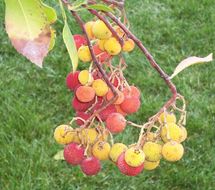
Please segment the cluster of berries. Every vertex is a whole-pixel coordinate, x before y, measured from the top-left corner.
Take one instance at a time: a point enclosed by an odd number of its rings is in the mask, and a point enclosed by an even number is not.
[[[75,93],[71,103],[73,108],[76,112],[76,116],[68,125],[61,125],[56,128],[54,133],[54,137],[57,142],[64,145],[64,157],[67,162],[73,166],[80,165],[82,171],[87,175],[96,175],[101,169],[101,165],[100,161],[106,160],[110,160],[116,164],[121,173],[130,176],[137,176],[144,168],[147,170],[153,170],[158,166],[162,157],[169,161],[178,161],[183,155],[184,150],[181,144],[186,138],[187,134],[185,128],[176,124],[176,115],[166,112],[162,113],[156,123],[160,125],[151,127],[151,130],[146,130],[141,136],[141,144],[140,142],[127,146],[122,143],[113,143],[112,134],[118,134],[124,131],[128,123],[126,116],[137,112],[141,104],[140,98],[141,94],[140,90],[136,87],[128,84],[123,74],[122,62],[117,66],[113,66],[111,60],[122,51],[129,52],[133,50],[135,46],[133,40],[129,39],[117,25],[113,27],[114,31],[124,40],[123,47],[116,39],[102,20],[86,22],[85,27],[87,34],[93,45],[93,51],[99,63],[106,68],[108,77],[118,96],[111,104],[107,104],[114,98],[114,93],[108,85],[103,79],[103,77],[96,67],[90,66],[88,70],[77,71],[69,73],[66,79],[67,87]],[[78,57],[83,62],[92,62],[92,57],[87,42],[84,36],[78,34],[73,36],[78,50]]]

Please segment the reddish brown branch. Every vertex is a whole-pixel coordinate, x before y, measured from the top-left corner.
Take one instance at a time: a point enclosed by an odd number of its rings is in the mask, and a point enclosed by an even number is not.
[[[114,5],[120,8],[121,9],[125,8],[124,7],[125,0],[118,1],[114,0],[102,0],[103,2],[110,5]]]

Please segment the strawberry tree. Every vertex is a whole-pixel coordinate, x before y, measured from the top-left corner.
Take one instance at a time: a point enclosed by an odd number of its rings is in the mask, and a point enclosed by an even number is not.
[[[73,166],[80,165],[81,171],[87,175],[96,175],[101,169],[101,161],[105,160],[109,160],[116,164],[120,172],[126,175],[133,176],[140,174],[143,170],[153,170],[158,166],[162,158],[168,161],[173,162],[180,160],[184,153],[184,148],[182,144],[187,138],[186,123],[186,102],[183,96],[179,94],[172,80],[176,75],[188,66],[202,62],[208,62],[212,60],[212,54],[204,58],[194,57],[190,57],[182,61],[176,68],[174,72],[171,76],[167,75],[158,64],[144,45],[129,29],[130,24],[126,16],[126,12],[124,8],[125,0],[79,0],[73,1],[63,0],[59,0],[59,5],[64,23],[64,27],[62,33],[64,42],[68,52],[72,64],[71,71],[66,77],[66,84],[68,88],[74,95],[71,103],[76,114],[70,121],[57,127],[54,132],[54,137],[56,142],[64,146],[64,150],[59,152],[55,157],[57,160],[63,153],[63,159],[69,164]],[[5,22],[6,30],[14,48],[33,63],[42,68],[42,64],[44,59],[54,46],[56,35],[55,36],[54,24],[57,18],[55,10],[45,4],[40,0],[5,0],[6,7]],[[126,60],[124,54],[131,52],[138,48],[147,59],[152,68],[156,70],[171,92],[172,95],[154,116],[150,117],[147,121],[138,124],[133,121],[128,121],[127,116],[138,112],[141,105],[141,89],[127,81],[124,72],[127,67]],[[133,126],[139,130],[139,138],[133,144],[127,145],[120,142],[114,142],[114,136],[124,131],[129,126]],[[67,19],[66,11],[70,13],[70,16],[74,18],[81,29],[83,33],[72,35]],[[93,16],[88,20],[82,20],[81,15],[83,10],[87,11]],[[78,70],[78,64],[83,64],[88,68],[84,70]]]

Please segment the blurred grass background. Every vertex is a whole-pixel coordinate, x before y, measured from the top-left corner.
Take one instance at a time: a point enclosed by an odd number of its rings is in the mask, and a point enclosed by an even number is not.
[[[177,190],[191,189],[200,190],[213,190],[215,186],[215,77],[215,62],[208,64],[195,66],[185,71],[173,80],[177,87],[179,92],[186,97],[188,109],[187,129],[189,135],[187,140],[184,144],[186,152],[182,160],[176,163],[169,163],[162,161],[160,166],[157,170],[150,172],[144,171],[141,175],[132,178],[121,175],[115,166],[108,162],[103,164],[103,171],[96,177],[86,177],[76,168],[72,168],[64,162],[53,160],[53,156],[61,147],[56,144],[53,139],[53,130],[57,125],[70,121],[74,114],[70,104],[72,94],[65,88],[65,77],[71,69],[69,58],[62,40],[61,32],[63,25],[60,15],[55,26],[57,33],[57,41],[54,49],[45,60],[44,68],[40,69],[18,54],[11,45],[3,27],[4,17],[4,4],[1,0],[0,5],[0,108],[0,189],[4,190],[55,189],[71,190],[76,189],[86,190],[103,189],[129,190],[142,189],[164,190],[168,189]],[[205,0],[201,1],[195,0],[186,1],[156,0],[127,0],[126,5],[127,14],[131,24],[131,29],[143,42],[163,69],[170,75],[178,63],[185,58],[192,55],[205,56],[215,51],[215,7],[214,0]],[[142,92],[142,100],[143,104],[141,110],[129,119],[138,123],[145,121],[156,112],[170,95],[168,89],[137,48],[136,51],[126,56],[128,63],[128,69],[126,73],[129,82],[138,86]],[[116,139],[125,143],[133,143],[138,137],[138,130],[128,127],[125,132]],[[71,17],[70,21],[72,33],[79,33],[80,29]],[[54,1],[45,1],[59,10],[59,6]],[[88,15],[83,13],[83,17],[87,22]]]

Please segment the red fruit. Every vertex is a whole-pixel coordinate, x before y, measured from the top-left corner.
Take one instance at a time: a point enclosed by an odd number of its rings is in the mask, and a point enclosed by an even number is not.
[[[123,111],[122,110],[120,107],[120,105],[115,105],[115,106],[117,113],[119,113],[123,115],[124,117],[127,116],[127,115],[128,114]]]
[[[75,34],[77,35],[73,35],[74,40],[76,45],[77,50],[83,45],[87,45],[87,43],[86,39],[83,35]]]
[[[139,98],[127,96],[126,95],[125,99],[121,105],[120,103],[120,109],[121,107],[122,111],[128,113],[126,114],[131,114],[137,112],[140,107],[141,103],[139,99]]]
[[[102,51],[99,47],[98,45],[94,45],[93,48],[93,50],[99,62],[101,62],[101,63],[105,61],[110,59],[111,57],[106,51]]]
[[[80,86],[80,83],[78,79],[78,74],[79,76],[80,71],[77,71],[73,73],[72,72],[67,75],[66,80],[66,84],[69,89],[73,91],[79,84]]]
[[[86,120],[92,115],[84,112],[77,112],[76,115],[76,117],[80,117],[81,119],[77,119],[76,122],[76,124],[80,126],[84,124],[84,121],[80,120],[83,119],[83,120],[87,121]]]
[[[133,97],[140,98],[141,94],[140,90],[136,87],[134,86],[130,86],[130,90],[129,88],[125,88],[123,91],[124,95],[127,96]]]
[[[90,108],[94,101],[89,102],[85,103],[81,102],[76,98],[78,97],[74,97],[72,100],[72,107],[77,111],[84,112],[88,109]]]
[[[76,96],[78,100],[85,103],[87,102],[91,102],[95,97],[95,91],[92,87],[88,86],[79,86],[81,87],[77,88],[76,92]]]
[[[97,158],[93,157],[89,157],[89,158],[84,159],[81,164],[80,166],[82,171],[87,175],[90,176],[98,174],[101,169],[101,165],[99,160]]]
[[[111,105],[109,106],[99,113],[99,115],[102,121],[106,121],[107,117],[112,113],[115,113],[116,111],[116,109],[114,105]],[[101,106],[100,104],[99,109]]]
[[[65,145],[64,152],[64,157],[67,162],[68,163],[75,166],[76,165],[80,164],[84,159],[85,158],[84,153],[84,148],[79,145],[75,143],[71,143],[66,146]]]
[[[106,124],[107,130],[108,128],[110,132],[113,133],[119,133],[123,131],[125,129],[126,125],[126,121],[123,115],[119,113],[113,113],[109,115],[106,120]]]
[[[141,173],[144,168],[144,164],[141,165],[137,167],[132,167],[127,164],[125,160],[125,153],[123,152],[119,157],[117,161],[117,165],[121,173],[125,174],[123,175],[132,176],[136,176]]]

